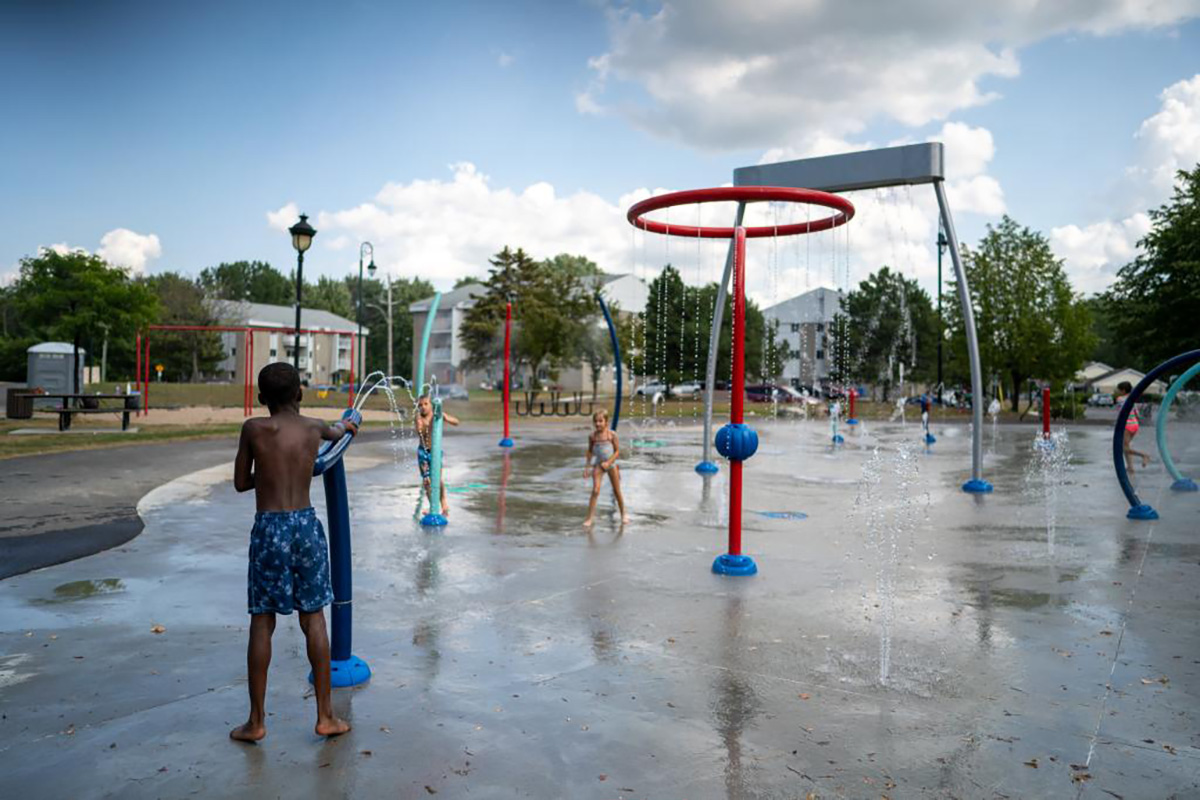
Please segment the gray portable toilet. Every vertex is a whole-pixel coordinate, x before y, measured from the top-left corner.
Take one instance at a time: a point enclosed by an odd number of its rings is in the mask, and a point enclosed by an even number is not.
[[[31,390],[39,387],[49,393],[59,394],[75,392],[71,371],[74,360],[74,352],[71,343],[57,342],[45,342],[30,347],[27,351],[27,387]],[[84,390],[84,364],[86,352],[82,347],[79,351],[79,363],[74,365],[78,373],[80,392]],[[61,403],[57,400],[34,401],[40,406],[55,406]]]

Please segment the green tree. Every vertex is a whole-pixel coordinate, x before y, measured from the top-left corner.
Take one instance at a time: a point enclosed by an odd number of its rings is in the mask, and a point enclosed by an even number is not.
[[[1017,223],[1006,215],[998,226],[988,226],[988,231],[975,250],[964,250],[964,260],[976,321],[981,366],[984,376],[997,375],[1010,385],[1013,411],[1019,410],[1019,400],[1027,380],[1034,378],[1049,381],[1070,380],[1091,353],[1095,342],[1088,309],[1072,290],[1061,261],[1055,258],[1045,236]],[[953,283],[944,302],[955,356],[950,363],[960,370],[967,363],[965,330]]]
[[[1097,295],[1083,301],[1092,317],[1092,331],[1097,341],[1090,359],[1107,364],[1116,368],[1133,364],[1138,358],[1131,346],[1130,341],[1118,334],[1114,325],[1114,316],[1113,301],[1104,295]]]
[[[294,277],[285,276],[265,262],[255,261],[237,261],[203,269],[199,278],[199,284],[210,296],[224,300],[245,301],[278,305],[295,305],[295,286]],[[308,291],[306,286],[305,299],[307,304]]]
[[[876,382],[882,389],[884,402],[888,400],[894,381],[893,367],[904,363],[906,380],[927,381],[936,380],[937,320],[930,297],[915,281],[884,266],[847,294],[843,305],[845,340],[849,353],[841,353],[846,375],[850,380]]]
[[[71,341],[77,363],[83,341],[102,339],[105,327],[111,337],[132,337],[137,329],[151,322],[158,312],[158,302],[149,287],[132,280],[124,269],[110,266],[100,257],[80,251],[66,253],[44,250],[36,257],[27,257],[21,260],[19,277],[14,287],[17,306],[23,321],[36,335],[60,338]],[[81,389],[76,371],[73,389],[77,394]]]
[[[489,277],[484,282],[485,292],[467,313],[460,331],[470,366],[482,367],[502,357],[505,304],[511,299],[514,304],[514,330],[512,356],[516,364],[526,366],[536,376],[542,367],[555,369],[578,363],[581,339],[595,322],[597,307],[582,279],[568,271],[551,269],[548,261],[535,261],[519,248],[515,251],[507,246],[490,260]]]
[[[1197,347],[1196,323],[1200,318],[1200,168],[1200,163],[1191,170],[1178,172],[1173,196],[1170,202],[1149,212],[1153,229],[1138,243],[1143,253],[1120,269],[1116,281],[1106,294],[1110,321],[1117,339],[1128,346],[1144,370],[1180,353]]]
[[[182,381],[199,381],[202,374],[212,372],[225,355],[220,336],[217,332],[185,331],[155,331],[153,345],[156,361],[164,365],[164,375]],[[158,323],[168,325],[208,326],[220,324],[217,314],[201,288],[192,280],[173,272],[164,272],[145,278],[145,284],[157,298],[160,311]]]
[[[303,303],[306,308],[325,310],[353,321],[356,319],[356,310],[351,288],[349,284],[353,283],[355,293],[357,289],[357,277],[338,280],[320,275],[315,285],[306,285],[303,291]]]

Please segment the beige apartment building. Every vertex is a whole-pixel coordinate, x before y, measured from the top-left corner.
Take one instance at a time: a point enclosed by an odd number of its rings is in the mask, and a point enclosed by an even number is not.
[[[246,302],[218,301],[222,325],[256,328],[249,336],[244,332],[225,332],[220,335],[227,357],[217,365],[216,376],[240,384],[244,379],[246,347],[252,346],[253,360],[250,371],[255,377],[261,368],[275,361],[292,362],[295,336],[290,332],[294,325],[295,307]],[[302,379],[311,385],[335,385],[349,382],[352,366],[355,380],[361,380],[361,365],[352,363],[352,342],[357,329],[356,322],[327,311],[304,308],[302,312],[301,327],[307,332],[301,334],[299,367]],[[365,338],[370,332],[365,325],[361,331]]]

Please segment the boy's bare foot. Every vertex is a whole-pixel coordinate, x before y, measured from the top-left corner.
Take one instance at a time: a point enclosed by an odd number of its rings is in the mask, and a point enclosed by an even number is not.
[[[319,718],[315,728],[316,735],[329,737],[343,734],[351,730],[351,725],[346,721],[336,717],[330,717],[326,718]]]
[[[591,527],[593,524],[593,519],[589,518],[582,523],[582,527],[587,528]]]
[[[266,734],[265,726],[261,724],[256,724],[248,721],[244,724],[231,730],[229,735],[231,739],[244,742],[253,743],[262,740]]]
[[[627,515],[623,515],[621,520],[623,525],[624,524],[629,524],[631,521],[631,517]]]
[[[1142,455],[1142,468],[1146,468],[1150,462],[1149,456]]]

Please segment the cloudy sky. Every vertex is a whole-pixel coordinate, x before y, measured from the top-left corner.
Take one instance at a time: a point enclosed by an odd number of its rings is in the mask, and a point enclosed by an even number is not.
[[[970,245],[1003,213],[1048,235],[1080,292],[1103,290],[1150,224],[1145,212],[1169,198],[1174,170],[1200,162],[1200,0],[994,0],[988,4],[932,0],[746,0],[479,2],[74,2],[0,0],[0,155],[0,274],[11,277],[20,258],[46,247],[82,247],[139,272],[197,271],[222,261],[259,258],[286,270],[295,262],[285,228],[306,211],[319,231],[305,273],[343,275],[356,270],[359,241],[372,241],[378,264],[396,276],[419,275],[446,289],[458,276],[483,274],[488,256],[508,244],[542,257],[564,252],[587,254],[608,271],[648,275],[668,258],[691,280],[712,279],[721,254],[714,247],[634,233],[623,217],[628,204],[652,192],[726,184],[736,166],[933,139],[946,143],[948,190],[961,238]],[[936,272],[934,204],[928,186],[851,194],[860,213],[843,234],[755,244],[753,292],[767,301],[817,283],[845,284],[888,262],[931,285]],[[729,208],[677,209],[677,218],[728,219]],[[758,212],[765,222],[808,212],[771,206]]]

